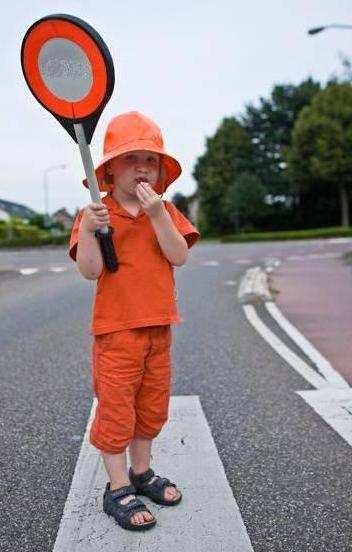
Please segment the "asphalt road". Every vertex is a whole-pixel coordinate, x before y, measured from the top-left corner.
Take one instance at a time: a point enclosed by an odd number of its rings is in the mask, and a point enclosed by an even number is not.
[[[352,474],[349,446],[294,392],[312,388],[302,377],[291,369],[254,330],[247,320],[237,298],[237,287],[242,276],[249,267],[273,257],[344,251],[347,247],[342,243],[316,241],[267,244],[198,244],[192,249],[186,266],[175,269],[179,306],[184,323],[173,327],[174,395],[199,395],[230,485],[239,507],[255,552],[352,552],[351,508]],[[90,378],[90,304],[95,284],[81,278],[63,247],[0,252],[0,266],[15,268],[10,276],[0,277],[0,376],[1,508],[0,551],[45,552],[52,551],[92,402]],[[37,272],[25,275],[15,272],[21,268],[38,268]],[[52,267],[62,267],[62,272],[53,272]]]

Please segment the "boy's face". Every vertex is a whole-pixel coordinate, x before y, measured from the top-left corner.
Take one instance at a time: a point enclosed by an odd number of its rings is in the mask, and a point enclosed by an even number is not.
[[[136,197],[136,192],[137,184],[141,181],[148,182],[151,187],[154,187],[158,180],[160,168],[160,156],[156,153],[148,151],[139,151],[137,150],[120,155],[109,162],[108,171],[113,175],[114,187],[119,186],[127,193]]]

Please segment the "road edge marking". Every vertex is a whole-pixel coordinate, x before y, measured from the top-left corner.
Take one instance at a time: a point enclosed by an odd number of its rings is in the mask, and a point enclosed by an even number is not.
[[[314,364],[325,379],[329,382],[331,386],[341,388],[350,388],[348,382],[334,369],[330,363],[311,343],[292,323],[288,321],[274,302],[266,302],[265,306],[270,315],[285,332],[300,348]]]
[[[253,305],[243,305],[244,312],[249,322],[271,347],[297,372],[309,383],[315,388],[319,389],[327,387],[331,387],[331,385],[295,353],[266,326],[258,316]]]

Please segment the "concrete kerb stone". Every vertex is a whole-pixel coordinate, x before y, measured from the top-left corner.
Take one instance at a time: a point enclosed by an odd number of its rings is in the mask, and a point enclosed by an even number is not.
[[[246,274],[241,281],[238,290],[238,298],[241,303],[256,303],[260,302],[273,301],[273,297],[270,288],[268,271],[263,270],[263,268],[258,265],[247,270]]]

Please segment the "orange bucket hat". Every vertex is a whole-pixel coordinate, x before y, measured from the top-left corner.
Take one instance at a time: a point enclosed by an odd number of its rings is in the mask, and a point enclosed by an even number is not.
[[[152,120],[136,111],[131,111],[114,117],[109,123],[104,138],[103,157],[101,161],[95,169],[100,191],[111,191],[111,185],[106,180],[106,169],[105,165],[108,161],[117,156],[131,151],[142,150],[146,150],[160,154],[160,173],[159,180],[153,189],[158,193],[162,194],[172,182],[178,178],[182,171],[181,166],[175,158],[166,153],[160,128]],[[86,178],[83,183],[88,189],[88,183]]]

